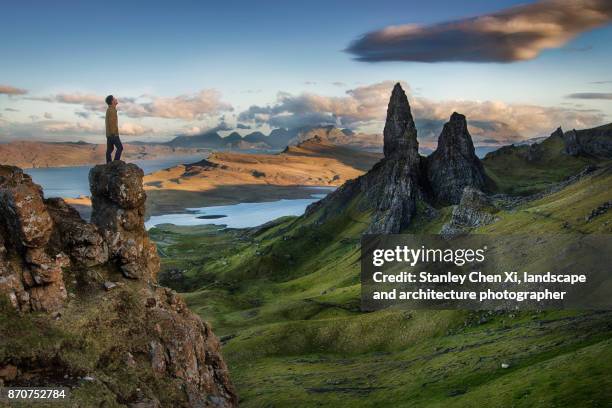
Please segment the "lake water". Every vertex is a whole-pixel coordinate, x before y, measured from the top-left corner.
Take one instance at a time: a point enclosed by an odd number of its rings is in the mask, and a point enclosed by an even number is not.
[[[188,208],[185,213],[153,216],[146,222],[146,228],[149,229],[154,226],[166,223],[185,226],[207,224],[220,225],[230,228],[243,228],[254,227],[284,216],[297,216],[302,215],[308,205],[324,197],[334,188],[304,187],[313,190],[312,198],[304,199],[282,199],[277,201],[252,203],[241,203],[233,205]]]
[[[160,224],[168,223],[178,225],[194,225],[211,224],[235,228],[244,228],[257,226],[283,216],[297,216],[302,215],[308,205],[319,200],[336,188],[332,187],[303,187],[312,192],[311,198],[303,199],[283,199],[270,202],[242,203],[231,205],[194,208],[187,208],[184,213],[153,216],[145,223],[147,229]],[[23,169],[26,173],[32,176],[34,182],[41,185],[44,191],[45,197],[70,197],[89,196],[89,190],[88,173],[93,165],[68,167]],[[146,174],[180,164],[197,162],[202,159],[203,155],[195,156],[178,156],[149,160],[134,161]]]
[[[40,184],[44,191],[46,197],[68,197],[75,198],[81,196],[90,196],[88,177],[89,171],[94,165],[87,165],[85,166],[59,167],[51,168],[38,168],[24,169],[24,171],[32,177],[35,183]],[[171,156],[150,160],[138,160],[133,162],[143,169],[146,174],[180,164],[191,163],[198,161],[204,158],[205,154],[191,155]]]

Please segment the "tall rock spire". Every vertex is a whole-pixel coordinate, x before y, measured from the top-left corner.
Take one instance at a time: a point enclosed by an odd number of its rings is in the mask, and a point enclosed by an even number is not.
[[[417,202],[422,204],[421,208],[427,213],[435,210],[424,200],[426,196],[423,187],[422,160],[418,153],[417,132],[406,95],[399,83],[394,86],[388,107],[386,124],[384,130],[384,158],[365,174],[355,179],[349,181],[322,200],[309,206],[306,211],[307,216],[318,212],[321,222],[340,213],[348,206],[357,201],[360,209],[373,211],[366,233],[372,234],[385,233],[399,233],[407,227],[417,212]]]
[[[385,158],[399,158],[418,159],[418,151],[417,132],[411,112],[407,97],[399,82],[394,86],[388,106],[387,115],[384,131],[384,154]]]
[[[454,112],[449,121],[445,125],[439,137],[437,149],[428,158],[428,177],[433,191],[437,199],[443,202],[455,204],[459,203],[464,188],[470,186],[479,189],[484,189],[486,182],[486,177],[482,164],[476,155],[472,139],[467,127],[466,117],[461,114]]]

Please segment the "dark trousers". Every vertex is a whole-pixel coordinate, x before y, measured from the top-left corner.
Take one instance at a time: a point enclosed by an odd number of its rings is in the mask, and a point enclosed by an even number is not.
[[[116,136],[111,136],[107,137],[106,163],[111,163],[111,155],[114,149],[116,148],[114,159],[115,161],[120,160],[123,148],[121,141],[118,135],[114,135]]]

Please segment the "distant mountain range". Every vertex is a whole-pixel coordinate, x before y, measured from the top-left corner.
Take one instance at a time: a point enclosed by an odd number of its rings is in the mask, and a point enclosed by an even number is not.
[[[212,131],[194,135],[180,135],[167,142],[158,143],[142,142],[133,142],[140,145],[148,144],[163,145],[175,148],[203,148],[219,150],[233,149],[244,150],[281,150],[290,145],[295,145],[302,141],[318,136],[335,144],[351,146],[367,150],[379,150],[382,145],[382,139],[380,135],[374,135],[358,134],[349,129],[340,129],[333,126],[327,126],[304,127],[289,129],[280,128],[274,129],[267,136],[258,130],[243,136],[236,132],[222,138],[217,131]]]

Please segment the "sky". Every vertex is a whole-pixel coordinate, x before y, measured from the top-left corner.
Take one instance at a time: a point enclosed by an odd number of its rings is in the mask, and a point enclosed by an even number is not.
[[[104,97],[111,93],[119,98],[120,131],[125,140],[167,140],[179,134],[196,134],[212,130],[245,134],[258,129],[266,133],[272,128],[331,124],[367,133],[382,133],[387,103],[393,84],[400,81],[407,92],[422,140],[433,142],[454,110],[466,115],[476,145],[499,145],[550,134],[560,125],[565,129],[591,127],[612,121],[612,3],[608,0],[473,1],[427,0],[329,1],[244,1],[204,2],[200,1],[94,2],[70,1],[26,1],[3,3],[3,23],[0,27],[0,140],[104,141]]]

